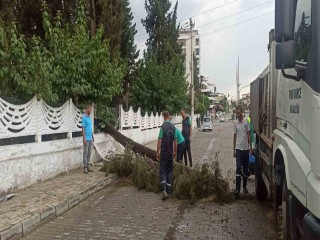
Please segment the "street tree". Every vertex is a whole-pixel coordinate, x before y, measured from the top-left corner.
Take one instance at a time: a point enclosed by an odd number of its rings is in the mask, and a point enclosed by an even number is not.
[[[149,36],[147,42],[147,49],[144,53],[144,58],[139,65],[137,78],[134,84],[133,92],[134,96],[134,104],[150,111],[159,111],[168,110],[172,112],[178,112],[182,107],[186,107],[188,103],[188,98],[187,94],[188,88],[185,78],[184,59],[181,52],[181,46],[177,43],[179,35],[179,27],[177,24],[177,9],[178,5],[177,2],[171,12],[171,2],[168,0],[147,0],[145,3],[145,8],[147,12],[147,17],[142,22]]]
[[[149,55],[144,60],[140,62],[137,78],[135,82],[133,90],[135,98],[135,106],[141,106],[143,110],[152,111],[156,111],[160,112],[166,109],[171,112],[177,112],[182,108],[186,107],[188,99],[187,93],[187,84],[185,83],[184,76],[185,72],[182,66],[183,60],[181,59],[173,59],[162,64],[158,64],[156,55]]]
[[[205,95],[203,94],[199,94],[199,93],[195,95],[195,111],[196,113],[201,115],[202,116],[206,115],[207,111],[210,106],[210,102],[209,98]]]
[[[108,40],[101,41],[103,34],[103,28],[99,28],[95,37],[91,39],[87,29],[87,22],[84,2],[80,1],[76,11],[75,22],[72,28],[68,25],[63,26],[62,16],[59,12],[55,18],[51,18],[46,4],[43,5],[43,17],[44,39],[38,36],[33,36],[28,48],[24,36],[20,34],[13,23],[10,34],[7,34],[0,25],[0,54],[5,57],[4,64],[0,66],[0,83],[10,83],[11,88],[6,90],[6,93],[22,98],[31,98],[36,94],[39,98],[43,98],[50,103],[59,103],[63,102],[69,98],[73,98],[77,104],[83,103],[91,101],[101,104],[110,104],[112,98],[121,91],[121,85],[124,74],[124,66],[119,63],[111,62]]]
[[[120,41],[120,56],[124,61],[126,65],[126,72],[123,80],[122,89],[123,87],[122,95],[122,99],[127,109],[128,107],[130,92],[130,87],[131,89],[136,75],[137,65],[136,61],[139,56],[139,52],[135,43],[135,36],[137,32],[136,25],[133,21],[134,18],[130,6],[130,0],[122,0],[123,2],[122,9],[123,7],[124,15],[123,32]]]
[[[120,46],[122,34],[124,30],[123,28],[125,16],[124,11],[123,5],[124,1],[122,0],[95,0],[96,5],[95,8],[96,14],[97,26],[101,25],[104,29],[103,36],[104,39],[108,39],[110,47],[110,51],[112,59],[116,60],[120,58]]]
[[[31,39],[34,35],[44,37],[44,30],[42,18],[42,0],[0,0],[0,20],[1,18],[5,27],[9,27],[15,20],[16,27],[19,33],[20,33],[27,37],[27,39]],[[61,14],[62,25],[73,23],[75,20],[75,18],[78,0],[46,0],[47,10],[50,15],[55,16],[59,11]]]
[[[149,35],[148,39],[146,43],[147,47],[147,52],[156,56],[157,60],[159,64],[164,63],[171,60],[177,56],[177,54],[181,55],[181,47],[177,42],[179,35],[179,31],[180,27],[177,23],[177,12],[178,2],[174,5],[173,11],[170,11],[172,6],[171,1],[167,0],[146,0],[145,4],[145,8],[147,12],[146,19],[142,20],[142,23],[145,28],[148,35]]]

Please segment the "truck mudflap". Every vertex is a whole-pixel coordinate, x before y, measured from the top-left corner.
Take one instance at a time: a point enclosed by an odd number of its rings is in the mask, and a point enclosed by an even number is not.
[[[314,216],[309,212],[310,213],[305,214],[303,221],[303,225],[304,239],[309,240],[320,240],[320,219],[319,219]]]

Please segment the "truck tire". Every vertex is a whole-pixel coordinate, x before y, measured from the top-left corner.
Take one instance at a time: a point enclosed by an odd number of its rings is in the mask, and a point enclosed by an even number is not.
[[[279,220],[280,238],[283,240],[291,240],[290,222],[289,203],[289,196],[287,188],[286,178],[284,177],[283,183],[282,186],[282,204],[279,208],[279,211],[278,216]]]
[[[264,182],[262,177],[261,160],[259,154],[259,152],[257,152],[256,155],[257,156],[255,166],[255,189],[256,197],[258,201],[263,201],[267,199],[268,195],[268,191],[266,186]],[[259,151],[259,148],[257,148],[257,151]]]

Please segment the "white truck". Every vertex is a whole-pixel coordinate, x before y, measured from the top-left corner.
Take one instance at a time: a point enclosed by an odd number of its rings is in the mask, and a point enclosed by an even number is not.
[[[283,239],[306,239],[311,240],[320,239],[320,0],[275,0],[275,29],[270,31],[269,40],[270,64],[251,85],[251,103],[250,108],[251,118],[257,138],[256,182],[256,195],[259,200],[264,200],[268,197],[273,198],[274,213],[281,230]]]

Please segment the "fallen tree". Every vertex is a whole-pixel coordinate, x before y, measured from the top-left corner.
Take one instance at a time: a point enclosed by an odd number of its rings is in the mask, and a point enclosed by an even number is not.
[[[228,203],[233,201],[234,196],[230,191],[228,181],[222,177],[220,168],[218,162],[214,162],[211,164],[204,164],[200,166],[196,166],[191,169],[181,164],[177,163],[174,164],[173,181],[173,192],[172,197],[180,199],[187,199],[194,200],[207,198],[211,198],[213,201],[221,203]],[[130,180],[133,185],[137,186],[139,190],[145,190],[157,193],[161,191],[160,187],[159,168],[159,164],[141,155],[135,154],[127,147],[125,153],[122,155],[118,155],[109,161],[105,162],[101,170],[106,172],[106,175],[115,174],[120,178]]]
[[[147,157],[148,158],[154,160],[152,161],[157,161],[156,156],[157,156],[156,151],[142,145],[128,138],[115,129],[112,125],[103,120],[99,119],[95,119],[96,122],[99,129],[104,132],[110,135],[119,143],[125,147],[130,146],[132,151],[137,154],[139,154]]]
[[[126,148],[125,153],[121,155],[118,155],[109,161],[105,162],[101,170],[105,172],[107,176],[110,173],[116,174],[120,178],[129,179],[139,189],[143,189],[154,192],[160,192],[159,165],[156,159],[156,151],[137,143],[126,137],[118,131],[111,125],[102,120],[98,120],[97,124],[102,131],[110,135],[118,142]],[[230,191],[228,181],[222,177],[221,170],[217,161],[210,164],[204,164],[200,166],[196,166],[191,169],[181,164],[175,163],[174,165],[173,184],[173,197],[180,199],[191,199],[193,200],[213,197],[213,201],[225,203],[231,202],[234,200],[234,196]]]

